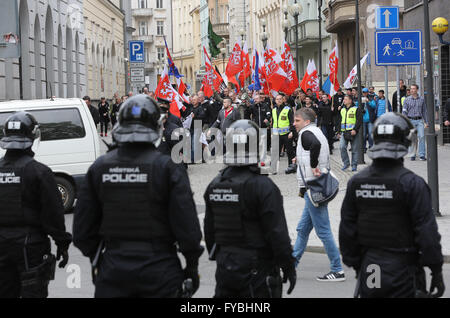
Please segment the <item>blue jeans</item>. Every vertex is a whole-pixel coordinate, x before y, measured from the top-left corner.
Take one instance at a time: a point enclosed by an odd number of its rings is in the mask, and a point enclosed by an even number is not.
[[[424,158],[426,157],[426,150],[424,128],[424,124],[423,120],[411,120],[411,122],[416,130],[417,130],[419,145],[419,157]],[[413,149],[410,149],[410,153],[411,153],[415,154],[411,157],[415,157],[417,147],[417,143],[416,145],[412,145]]]
[[[363,125],[364,129],[364,133],[365,149],[367,149],[367,139],[369,144],[369,150],[373,145],[372,131],[373,129],[373,123],[367,122],[366,124],[366,121]]]
[[[343,270],[339,251],[335,243],[330,224],[328,210],[328,205],[322,205],[317,209],[311,202],[308,193],[305,196],[305,207],[301,218],[297,227],[298,236],[295,245],[294,244],[293,257],[299,262],[306,248],[310,232],[314,228],[318,236],[322,242],[331,264],[331,272],[338,272]]]
[[[359,147],[358,146],[358,135],[354,136],[354,138],[352,142],[345,140],[344,136],[344,132],[341,132],[340,146],[341,158],[344,165],[345,167],[350,166],[350,162],[347,150],[349,142],[350,144],[351,142],[352,158],[352,164],[351,164],[353,168],[356,168],[358,164]]]

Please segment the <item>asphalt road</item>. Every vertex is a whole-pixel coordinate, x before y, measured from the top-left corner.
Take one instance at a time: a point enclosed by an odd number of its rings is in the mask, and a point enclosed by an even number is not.
[[[291,298],[352,298],[356,282],[354,271],[345,267],[347,279],[345,282],[329,283],[319,282],[314,278],[329,272],[329,262],[327,256],[323,254],[313,253],[305,253],[297,270],[297,281],[296,286],[292,294],[288,296],[285,292],[289,286],[284,284],[284,297]],[[94,294],[94,287],[91,281],[91,275],[90,264],[88,258],[84,257],[79,250],[72,245],[69,252],[70,257],[68,266],[64,269],[57,268],[55,280],[50,283],[49,290],[49,297],[54,298],[91,298]],[[210,298],[214,295],[215,283],[215,273],[216,263],[208,260],[206,251],[200,259],[199,270],[201,277],[201,284],[195,298]],[[450,289],[450,264],[444,265],[444,279]],[[66,227],[71,232],[73,219],[73,215],[66,215]],[[443,297],[450,298],[450,290],[448,289]],[[183,262],[183,258],[180,254],[180,256]]]

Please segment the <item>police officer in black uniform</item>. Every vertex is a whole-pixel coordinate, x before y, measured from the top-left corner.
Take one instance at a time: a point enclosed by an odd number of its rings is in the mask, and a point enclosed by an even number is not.
[[[200,242],[202,236],[187,172],[179,165],[175,165],[170,158],[156,150],[162,135],[162,118],[160,108],[154,100],[145,95],[138,95],[127,100],[121,108],[119,115],[119,122],[113,131],[113,138],[119,146],[100,158],[90,167],[86,177],[85,184],[80,193],[74,218],[74,244],[94,263],[95,297],[144,297],[167,298],[193,295],[199,286],[198,260],[203,251]],[[186,258],[186,266],[183,270],[177,254],[177,248]],[[188,288],[182,290],[183,281]]]
[[[180,133],[176,130],[182,127],[180,119],[174,115],[170,113],[170,104],[163,102],[162,103],[163,99],[158,98],[160,108],[162,113],[165,117],[163,120],[163,134],[161,142],[157,150],[166,155],[171,156],[172,149],[179,141]],[[176,119],[180,120],[180,125],[178,125]],[[174,138],[172,138],[172,134],[174,134]]]
[[[166,119],[167,121],[168,122],[173,124],[180,128],[184,127],[183,126],[180,118],[179,118],[171,113],[170,112],[170,101],[166,100],[168,99],[159,98],[159,96],[157,100],[161,109],[164,108],[164,110],[167,115]]]
[[[233,141],[233,146],[227,144],[227,152],[225,156],[225,162],[228,166],[211,182],[205,193],[206,211],[204,223],[205,240],[211,259],[217,261],[215,298],[241,297],[264,298],[278,298],[282,296],[282,282],[289,280],[290,285],[288,295],[292,292],[296,282],[296,275],[292,253],[291,241],[289,237],[283,206],[283,200],[279,189],[268,177],[259,174],[257,147],[251,148],[250,143],[257,144],[258,134],[258,126],[250,120],[239,120],[231,125],[230,129],[235,129],[232,134],[227,133],[228,142]],[[280,267],[284,273],[283,281],[280,275]],[[237,151],[241,146],[245,147],[245,151]]]
[[[51,253],[49,234],[57,245],[57,259],[62,259],[58,266],[64,268],[68,261],[68,249],[71,242],[71,235],[65,231],[63,204],[52,171],[46,166],[33,159],[34,155],[32,148],[34,141],[38,142],[40,137],[40,130],[37,122],[31,114],[24,112],[16,112],[8,118],[3,129],[4,136],[0,141],[0,147],[7,150],[5,156],[0,159],[0,298],[44,298],[48,296],[48,285],[50,280],[54,279],[55,258]]]
[[[403,157],[407,155],[415,131],[413,126],[407,118],[402,115],[390,112],[384,115],[375,122],[373,133],[375,145],[368,153],[373,162],[371,166],[355,176],[349,181],[341,212],[341,221],[339,233],[340,248],[344,264],[355,269],[358,276],[358,284],[354,295],[366,298],[380,297],[387,298],[398,298],[415,297],[417,292],[433,297],[441,297],[445,289],[442,273],[443,258],[437,224],[432,210],[430,189],[423,179],[407,169],[403,165]],[[423,270],[424,265],[432,270],[432,280],[429,294],[426,291],[425,276]]]

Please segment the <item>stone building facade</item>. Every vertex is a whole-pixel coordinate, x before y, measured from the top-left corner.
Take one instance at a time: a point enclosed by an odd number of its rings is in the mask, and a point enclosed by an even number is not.
[[[49,98],[53,95],[57,97],[80,97],[86,93],[85,44],[83,13],[83,0],[17,0],[19,14],[21,53],[21,59],[12,59],[0,60],[0,100],[23,99],[34,99]]]
[[[124,32],[123,23],[124,15],[120,9],[120,2],[117,0],[110,1],[106,0],[84,0],[84,7],[83,11],[85,32],[85,38],[84,42],[87,80],[87,94],[94,100],[99,100],[102,96],[110,100],[116,92],[121,95],[125,95],[124,40]]]

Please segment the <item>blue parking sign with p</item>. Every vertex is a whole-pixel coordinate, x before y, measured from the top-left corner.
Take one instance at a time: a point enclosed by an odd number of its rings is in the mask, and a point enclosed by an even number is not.
[[[130,62],[133,63],[143,63],[145,62],[144,51],[144,42],[142,41],[131,41],[129,42]]]

